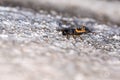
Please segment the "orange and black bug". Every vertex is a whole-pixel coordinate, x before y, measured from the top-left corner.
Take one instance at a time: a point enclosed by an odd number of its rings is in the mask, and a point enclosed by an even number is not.
[[[70,36],[71,34],[74,38],[75,35],[79,35],[91,32],[86,26],[83,26],[75,28],[69,27],[71,28],[65,28],[57,29],[57,31],[61,31],[62,33],[62,35],[66,35],[68,39],[69,34]]]
[[[67,36],[67,38],[70,38],[68,36],[71,35],[75,38],[76,35],[79,35],[89,33],[92,31],[86,27],[87,26],[81,25],[81,26],[75,23],[71,24],[71,22],[65,20],[61,20],[61,23],[59,24],[60,28],[57,29],[57,31],[61,31],[63,33],[61,34]],[[67,26],[71,26],[67,28],[65,28],[61,27],[62,25],[62,24]],[[76,26],[78,27],[75,27]],[[81,37],[81,39],[82,39],[82,38]]]
[[[80,29],[80,27],[74,28],[64,28],[59,31],[62,31],[62,34],[65,35],[80,35],[85,33],[89,33],[91,31],[89,29],[84,26],[83,25]]]

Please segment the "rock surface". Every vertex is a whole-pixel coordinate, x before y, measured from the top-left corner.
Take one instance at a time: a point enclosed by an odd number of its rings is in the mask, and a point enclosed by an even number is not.
[[[56,12],[52,10],[50,15],[47,11],[40,10],[39,13],[29,9],[16,7],[13,8],[9,7],[2,7],[1,5],[0,10],[0,80],[119,80],[120,76],[119,77],[120,71],[120,27],[115,25],[109,26],[108,26],[104,24],[100,24],[95,20],[90,18],[64,17]],[[65,19],[67,22],[72,21],[71,24],[75,22],[79,24],[83,24],[96,34],[90,33],[81,35],[81,39],[79,35],[74,39],[71,35],[69,39],[67,39],[65,35],[64,37],[61,32],[56,31],[56,28],[61,27],[68,27],[71,25],[63,24],[59,25],[59,23],[61,19]]]
[[[79,36],[75,39],[74,40],[71,36],[69,40],[59,32],[55,31],[57,27],[62,27],[59,25],[59,20],[63,18],[61,15],[59,15],[47,14],[46,11],[41,11],[38,13],[36,13],[30,10],[16,8],[4,7],[0,7],[0,56],[0,79],[3,80],[89,80],[119,80],[120,68],[120,55],[119,57],[120,51],[120,28],[116,26],[112,26],[112,27],[102,24],[98,24],[95,20],[86,18],[79,19],[77,18],[65,18],[68,21],[72,20],[76,20],[77,22],[78,23],[86,25],[90,29],[95,32],[95,34],[91,33],[81,35],[81,36],[83,40],[81,40]],[[65,24],[62,25],[65,26]]]
[[[75,15],[79,17],[83,17],[92,18],[90,17],[94,18],[99,21],[106,24],[107,23],[111,22],[112,23],[119,24],[120,26],[120,0],[68,0],[70,1],[66,0],[60,0],[62,1],[56,0],[2,0],[1,3],[5,3],[5,6],[7,2],[8,3],[7,6],[9,3],[13,3],[9,5],[19,6],[18,5],[22,6],[29,7],[36,9],[45,9],[49,10],[50,9],[54,9],[58,11],[67,12],[72,15]]]

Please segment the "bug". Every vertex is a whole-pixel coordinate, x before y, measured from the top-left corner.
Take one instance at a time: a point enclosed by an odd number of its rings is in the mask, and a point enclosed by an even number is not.
[[[71,35],[75,38],[75,36],[83,34],[90,33],[91,32],[86,26],[82,25],[82,26],[74,28],[70,27],[69,28],[65,28],[57,29],[57,31],[61,31],[62,33],[62,35],[67,36],[68,39],[70,34]],[[81,36],[80,38],[82,39]]]
[[[57,30],[57,31],[61,31],[62,33],[62,35],[67,36],[67,39],[69,39],[69,36],[72,35],[74,39],[75,38],[77,37],[75,36],[79,36],[79,35],[88,33],[93,32],[91,30],[84,25],[79,25],[75,20],[71,21],[67,21],[66,19],[61,19],[59,22],[59,26],[60,26]],[[67,27],[67,28],[62,27],[62,25],[66,25]],[[81,36],[80,38],[82,39]],[[69,26],[70,27],[68,27],[68,26]]]
[[[84,26],[80,27],[74,28],[65,28],[61,29],[63,35],[79,35],[87,33],[91,32],[90,31],[90,30]]]

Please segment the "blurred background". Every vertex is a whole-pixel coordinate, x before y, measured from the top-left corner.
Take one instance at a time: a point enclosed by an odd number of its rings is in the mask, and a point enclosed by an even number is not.
[[[6,6],[18,6],[32,8],[35,10],[43,9],[48,10],[55,10],[63,13],[63,12],[67,13],[66,12],[74,16],[81,17],[88,17],[93,18],[101,22],[106,23],[110,23],[108,22],[113,23],[119,25],[120,25],[120,4],[119,0],[0,0],[0,4]]]

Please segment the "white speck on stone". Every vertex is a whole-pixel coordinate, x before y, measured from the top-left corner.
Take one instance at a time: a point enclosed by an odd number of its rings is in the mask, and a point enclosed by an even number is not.
[[[120,40],[120,36],[114,35],[113,38],[117,40]]]
[[[78,74],[76,75],[74,80],[85,80],[84,76],[82,74]]]
[[[4,38],[2,39],[8,38],[8,35],[2,34],[1,33],[0,38]]]
[[[6,21],[1,22],[6,25],[11,25],[13,23]]]
[[[108,26],[104,25],[95,25],[94,28],[101,30],[109,30],[110,28]]]
[[[10,10],[14,11],[18,11],[18,10],[14,8],[4,7],[0,6],[0,9],[3,10],[10,11]]]

